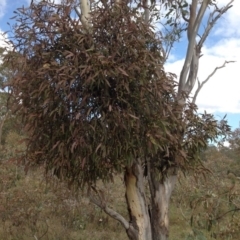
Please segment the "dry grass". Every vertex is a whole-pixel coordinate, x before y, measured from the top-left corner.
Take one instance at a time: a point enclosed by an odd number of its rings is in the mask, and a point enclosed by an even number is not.
[[[1,193],[0,198],[0,218],[2,223],[0,226],[0,239],[8,240],[17,239],[29,240],[32,239],[53,239],[62,240],[97,239],[101,240],[118,239],[126,239],[126,234],[119,223],[110,219],[98,208],[93,205],[83,196],[78,196],[78,199],[69,191],[67,187],[60,183],[56,184],[48,184],[44,181],[42,172],[39,170],[31,171],[26,177],[22,168],[8,163],[2,163],[0,170],[1,181],[0,184]],[[117,191],[110,200],[110,204],[115,206],[118,211],[125,208],[122,196],[121,191]],[[110,186],[107,191],[112,194],[112,190]]]
[[[2,162],[0,165],[0,218],[1,222],[0,229],[0,240],[21,240],[35,239],[50,240],[106,240],[122,240],[127,239],[126,233],[120,224],[109,217],[98,208],[93,205],[82,195],[75,196],[64,184],[60,183],[56,180],[52,179],[50,184],[46,184],[41,169],[29,171],[27,177],[21,167],[17,167],[12,163]],[[192,189],[192,178],[183,180],[184,185],[178,187],[175,193],[170,210],[170,240],[211,239],[210,234],[203,226],[198,229],[194,229],[190,224],[191,209],[188,204],[188,197],[193,194]],[[114,184],[109,184],[104,186],[109,205],[122,214],[127,217],[126,206],[124,196],[123,180],[118,176]],[[229,239],[238,240],[238,234],[229,233],[220,238],[215,239]],[[205,238],[197,237],[195,230],[205,235]],[[206,211],[203,205],[199,205],[198,212]],[[229,218],[223,221],[224,226],[229,223]]]

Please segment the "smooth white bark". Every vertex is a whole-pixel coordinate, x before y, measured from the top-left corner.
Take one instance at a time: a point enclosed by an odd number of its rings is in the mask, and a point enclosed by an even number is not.
[[[90,4],[88,0],[80,0],[81,17],[81,21],[84,26],[88,28],[89,28],[90,12]]]

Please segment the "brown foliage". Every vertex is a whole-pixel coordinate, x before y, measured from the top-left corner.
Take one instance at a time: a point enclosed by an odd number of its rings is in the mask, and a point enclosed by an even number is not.
[[[68,6],[55,7],[45,3],[33,6],[29,9],[18,11],[19,17],[23,15],[25,19],[15,29],[15,39],[26,39],[15,46],[20,53],[24,63],[18,73],[12,84],[21,112],[29,134],[29,151],[32,155],[27,156],[41,162],[46,161],[48,166],[55,168],[59,175],[71,172],[72,180],[95,181],[98,177],[109,178],[113,170],[121,171],[124,166],[131,163],[132,159],[143,156],[152,152],[152,146],[156,138],[165,143],[169,137],[173,139],[171,135],[162,134],[162,125],[168,125],[169,116],[173,115],[172,106],[168,104],[174,97],[174,82],[164,74],[161,62],[161,44],[155,37],[149,26],[145,25],[135,14],[128,9],[108,8],[96,10],[92,15],[92,33],[88,32],[79,23],[71,19]]]
[[[213,139],[222,132],[211,115],[198,116],[194,105],[179,106],[174,89],[176,85],[172,77],[164,72],[161,43],[149,25],[144,23],[135,10],[119,5],[101,7],[91,12],[91,29],[87,29],[77,20],[72,17],[73,2],[69,1],[64,5],[57,5],[43,1],[38,4],[32,4],[28,9],[20,8],[16,13],[17,24],[14,28],[14,52],[7,57],[10,65],[17,72],[10,84],[18,113],[22,116],[28,135],[27,159],[29,164],[44,163],[47,169],[54,169],[55,174],[68,180],[80,184],[95,182],[99,178],[110,181],[114,172],[120,172],[136,158],[151,157],[154,166],[163,172],[171,166],[182,166],[198,156],[199,149],[207,146],[208,138]]]

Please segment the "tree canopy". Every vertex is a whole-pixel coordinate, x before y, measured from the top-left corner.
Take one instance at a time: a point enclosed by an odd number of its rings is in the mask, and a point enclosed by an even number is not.
[[[164,61],[161,41],[149,23],[144,22],[135,9],[124,5],[107,5],[97,8],[91,12],[91,30],[72,17],[73,4],[57,5],[43,1],[38,4],[33,4],[28,8],[23,8],[18,10],[15,17],[18,21],[14,29],[15,54],[9,53],[8,60],[17,72],[10,84],[18,113],[22,115],[28,134],[28,146],[27,157],[29,164],[42,163],[46,164],[47,169],[53,169],[57,175],[79,184],[90,183],[94,182],[98,179],[111,180],[114,172],[122,172],[126,166],[130,166],[134,159],[140,159],[144,163],[146,158],[151,158],[153,166],[163,173],[172,166],[184,167],[186,163],[192,165],[191,161],[198,158],[199,149],[206,147],[209,139],[214,139],[226,130],[217,124],[212,115],[206,114],[201,116],[196,113],[196,106],[188,101],[184,106],[177,102],[176,83],[172,75],[165,73],[163,66]],[[160,161],[157,156],[163,156]]]

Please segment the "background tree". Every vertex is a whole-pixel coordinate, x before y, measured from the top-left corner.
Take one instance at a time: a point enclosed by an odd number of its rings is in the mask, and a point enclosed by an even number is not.
[[[237,152],[238,153],[239,153],[240,147],[240,129],[238,128],[234,130],[231,135],[229,139],[228,138],[229,144],[230,149],[231,149]]]
[[[234,162],[228,170],[229,173],[233,173],[235,175],[239,178],[240,176],[240,156],[239,158],[240,150],[240,129],[238,128],[237,127],[234,131],[233,130],[228,138],[228,140],[229,146],[223,146],[220,148],[220,152],[225,155],[225,156],[230,158],[233,159]]]
[[[240,208],[239,179],[235,173],[235,170],[239,169],[239,163],[229,154],[222,154],[231,149],[220,148],[209,146],[204,153],[205,157],[205,166],[211,170],[211,174],[199,175],[197,171],[190,173],[187,177],[180,174],[179,178],[180,180],[173,195],[173,200],[177,209],[180,209],[180,214],[190,226],[192,230],[186,239],[228,239],[226,238],[238,239],[239,233],[239,220]]]
[[[1,92],[0,95],[0,107],[1,105],[0,112],[1,116],[0,117],[0,135],[1,145],[2,143],[2,136],[3,128],[4,124],[7,119],[9,112],[8,114],[7,103],[8,94],[4,92]]]
[[[7,119],[9,118],[10,114],[9,108],[7,102],[8,104],[8,100],[9,96],[8,90],[5,85],[11,77],[12,75],[10,70],[6,62],[2,61],[4,60],[4,54],[6,54],[6,50],[4,48],[0,48],[0,85],[1,89],[0,94],[0,144],[1,146],[4,140],[2,137],[3,133],[3,127]]]
[[[1,146],[5,144],[6,138],[9,133],[11,131],[21,135],[23,130],[19,117],[12,113],[10,109],[11,104],[10,103],[10,88],[6,86],[9,82],[12,77],[13,79],[14,73],[13,69],[11,69],[9,64],[5,61],[4,62],[4,57],[7,52],[8,51],[4,48],[0,48],[0,88],[1,86],[0,95],[0,140]]]
[[[22,8],[17,10],[12,42],[15,51],[7,56],[8,62],[15,73],[9,84],[15,109],[22,117],[28,137],[27,158],[28,165],[43,164],[47,171],[53,169],[55,174],[78,188],[87,186],[91,201],[124,226],[130,239],[168,239],[169,224],[168,213],[170,198],[176,182],[179,170],[199,167],[199,155],[202,149],[206,148],[209,140],[215,141],[218,136],[230,131],[224,120],[218,124],[211,114],[197,114],[197,108],[188,97],[196,81],[201,48],[214,24],[231,6],[230,4],[220,10],[212,1],[202,1],[198,10],[198,1],[193,0],[188,12],[188,4],[184,1],[160,1],[161,6],[165,6],[167,10],[178,11],[183,15],[175,15],[183,18],[186,22],[189,42],[187,54],[177,91],[173,76],[164,72],[164,64],[168,52],[163,50],[163,41],[161,36],[154,32],[151,24],[157,14],[151,14],[158,1],[114,1],[92,1],[91,7],[87,0],[83,0],[78,3],[68,0],[59,5],[45,1],[34,3],[28,8]],[[123,173],[126,189],[126,200],[129,211],[129,220],[125,219],[122,215],[109,208],[103,192],[96,187],[97,180],[111,181],[117,173]],[[211,3],[215,6],[214,14],[210,14],[207,28],[197,44],[196,39],[201,21],[206,10]],[[146,197],[145,183],[150,191],[150,201]]]

